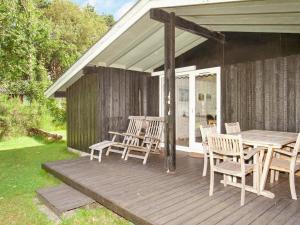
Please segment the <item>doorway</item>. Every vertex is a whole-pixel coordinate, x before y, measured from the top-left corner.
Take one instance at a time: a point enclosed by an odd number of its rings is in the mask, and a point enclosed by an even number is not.
[[[176,70],[175,90],[176,94],[175,96],[176,108],[176,146],[177,150],[180,150],[192,152],[202,152],[202,139],[200,131],[200,125],[211,124],[215,124],[220,133],[220,101],[221,97],[220,94],[221,90],[220,81],[220,67],[213,67],[215,68],[210,68],[198,70],[193,69],[191,70],[185,70],[182,68]],[[160,116],[164,116],[164,76],[162,72],[160,76]]]

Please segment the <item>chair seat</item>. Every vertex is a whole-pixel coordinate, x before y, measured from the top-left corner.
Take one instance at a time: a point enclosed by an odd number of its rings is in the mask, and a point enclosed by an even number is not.
[[[271,165],[270,164],[270,169],[277,170],[285,172],[289,172],[290,170],[290,161],[288,159],[278,158],[272,158]],[[296,163],[295,170],[295,171],[300,170],[300,163]]]
[[[241,165],[240,163],[231,161],[225,161],[221,163],[216,165],[215,166],[214,170],[218,172],[227,174],[237,176],[242,176]],[[247,174],[253,171],[254,165],[250,164],[245,164],[245,173]]]
[[[143,152],[147,152],[148,151],[147,148],[146,148],[139,146],[134,147],[136,146],[130,146],[129,149],[135,151]]]

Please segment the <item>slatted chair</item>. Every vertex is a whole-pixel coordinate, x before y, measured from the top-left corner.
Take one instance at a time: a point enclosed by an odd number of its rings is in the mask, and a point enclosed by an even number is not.
[[[126,153],[127,149],[126,145],[138,145],[139,139],[133,136],[139,136],[141,133],[141,131],[145,122],[145,116],[129,116],[129,124],[126,133],[122,133],[111,131],[108,132],[113,135],[112,141],[113,143],[108,149],[106,153],[106,157],[107,155],[108,157],[111,152],[122,154],[121,158],[125,158]],[[119,135],[123,140],[121,141],[123,142],[117,142],[116,139]]]
[[[217,129],[216,125],[200,125],[200,130],[202,138],[203,151],[204,155],[204,160],[203,171],[202,176],[206,176],[207,172],[208,165],[209,153],[208,144],[208,140],[207,138],[209,134],[217,134]],[[215,158],[219,163],[219,160],[222,158],[216,155],[214,156],[217,158]]]
[[[234,122],[232,123],[225,123],[225,126],[226,134],[233,134],[240,133],[241,131],[240,125],[239,122]]]
[[[300,171],[300,163],[298,162],[297,161],[297,157],[300,150],[300,134],[299,132],[298,137],[296,143],[294,144],[294,148],[290,151],[285,150],[281,149],[274,149],[275,153],[279,154],[279,159],[277,154],[272,159],[270,167],[271,171],[285,172],[289,173],[289,178],[290,190],[292,198],[292,199],[297,200],[297,197],[295,187],[295,174],[299,169]],[[270,180],[272,184],[273,180],[274,182],[274,175],[272,175]],[[281,157],[284,156],[286,157]]]
[[[145,116],[129,116],[129,124],[126,132],[124,133],[115,132],[109,131],[110,134],[113,134],[113,137],[111,141],[105,140],[99,143],[97,143],[89,147],[91,150],[90,156],[90,160],[93,160],[94,158],[98,158],[98,161],[101,162],[102,151],[107,148],[109,148],[108,149],[106,153],[107,157],[111,152],[122,154],[122,158],[124,158],[126,153],[127,149],[126,145],[130,144],[133,145],[137,145],[139,140],[131,135],[139,135],[141,131],[143,125],[145,121]],[[116,139],[119,136],[123,140],[119,143]],[[99,156],[95,155],[96,150],[97,151],[99,152]]]
[[[239,122],[235,122],[231,123],[225,123],[225,126],[226,134],[237,134],[241,132],[241,130]],[[243,144],[244,149],[247,151],[251,146],[247,145],[245,145]]]
[[[246,186],[245,181],[246,175],[254,171],[254,169],[259,169],[252,164],[246,164],[245,161],[253,156],[261,150],[257,149],[254,149],[245,156],[241,136],[237,136],[220,134],[208,134],[208,144],[210,156],[210,167],[211,165],[210,174],[210,185],[209,196],[213,196],[214,182],[214,176],[215,172],[224,174],[224,186],[228,185],[227,184],[227,176],[241,177],[241,185],[240,183],[241,191],[241,206],[243,206],[245,201],[245,194]],[[215,164],[213,158],[214,160],[215,155],[219,155],[223,156],[224,161],[217,164]],[[239,162],[236,162],[231,159],[234,157],[239,157]]]
[[[129,144],[130,145],[126,145],[128,148],[126,155],[125,160],[128,160],[129,157],[143,159],[143,164],[145,165],[151,151],[156,152],[159,147],[161,136],[163,132],[164,126],[164,119],[161,117],[146,117],[147,128],[144,136],[132,136],[141,139],[142,140],[141,144],[137,146]]]

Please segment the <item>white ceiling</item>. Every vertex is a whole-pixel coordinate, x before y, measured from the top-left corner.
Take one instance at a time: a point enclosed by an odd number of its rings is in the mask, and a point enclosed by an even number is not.
[[[66,71],[65,80],[61,79],[63,84],[45,94],[50,97],[56,90],[64,90],[82,75],[81,69],[86,65],[91,65],[113,67],[139,71],[145,71],[150,72],[154,69],[162,65],[164,60],[164,29],[163,24],[150,19],[149,8],[161,8],[195,22],[212,30],[223,32],[257,32],[300,33],[300,0],[253,0],[249,1],[237,0],[172,0],[141,0],[127,13],[103,39],[111,33],[112,36],[124,27],[123,32],[116,36],[114,40],[101,40],[86,53],[92,56],[85,60],[85,63],[80,63],[81,67],[80,69],[76,63],[73,66],[78,68],[70,68],[71,72]],[[176,29],[176,57],[205,41],[206,39],[184,31]],[[138,13],[142,14],[137,18]],[[168,6],[177,6],[175,7],[166,7]]]

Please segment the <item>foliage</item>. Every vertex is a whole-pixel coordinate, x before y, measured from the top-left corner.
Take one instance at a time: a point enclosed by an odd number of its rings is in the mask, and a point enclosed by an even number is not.
[[[43,187],[56,185],[60,182],[48,174],[41,168],[41,164],[47,161],[51,161],[76,158],[77,156],[66,151],[66,143],[63,141],[58,143],[46,144],[41,142],[38,147],[37,141],[27,137],[22,137],[18,139],[11,140],[0,145],[0,205],[0,224],[29,224],[33,225],[48,224],[55,224],[55,222],[49,220],[39,209],[37,204],[35,190]],[[104,208],[89,210],[81,210],[71,217],[67,219],[63,219],[62,224],[105,224],[109,225],[116,224],[129,224],[128,222]],[[10,151],[1,149],[6,146],[9,141]],[[30,147],[31,142],[34,146]]]
[[[31,127],[39,127],[39,116],[40,112],[39,111],[39,107],[37,103],[33,102],[29,105],[21,104],[19,98],[11,98],[4,95],[0,97],[0,119],[1,123],[0,128],[0,138],[11,136],[18,136],[26,134],[27,129]]]
[[[86,7],[82,8],[68,0],[53,0],[49,6],[43,9],[45,16],[50,20],[52,29],[51,35],[53,40],[51,47],[51,56],[47,63],[47,68],[51,75],[52,80],[56,80],[69,66],[75,62],[78,57],[100,38],[104,35],[108,29],[113,23],[113,19],[112,16],[99,15],[95,12],[94,8],[88,5]]]
[[[11,94],[24,94],[33,99],[37,99],[41,98],[45,89],[49,84],[47,73],[44,65],[50,38],[49,27],[49,22],[40,19],[41,13],[35,9],[33,1],[3,0],[0,4],[0,20],[1,24],[0,35],[0,81],[3,87]]]
[[[58,128],[64,128],[64,126],[66,122],[66,103],[65,99],[58,99],[60,100],[52,99],[48,99],[47,104],[47,108],[49,111],[49,115],[51,119],[51,122]]]
[[[65,120],[65,108],[63,107],[60,108],[54,99],[47,101],[48,105],[44,105],[34,100],[27,102],[26,101],[22,104],[19,98],[14,98],[4,95],[0,95],[0,140],[5,137],[16,137],[27,134],[27,130],[30,128],[41,128],[47,130],[59,129],[64,128]]]
[[[93,7],[89,5],[82,8],[68,0],[0,0],[0,88],[12,96],[24,95],[28,97],[33,110],[29,113],[28,107],[17,106],[16,102],[12,101],[11,105],[3,106],[0,112],[0,137],[6,134],[23,134],[25,129],[31,124],[33,126],[39,125],[47,128],[52,128],[51,124],[62,127],[66,120],[65,109],[65,103],[59,104],[53,100],[47,100],[44,95],[46,88],[55,80],[72,64],[77,60],[80,55],[84,52],[102,36],[113,24],[115,19],[110,15],[98,15]],[[37,102],[41,105],[38,107],[33,107]],[[33,113],[38,113],[38,115],[33,115]],[[23,125],[23,129],[18,129]],[[27,120],[30,115],[31,119]]]

